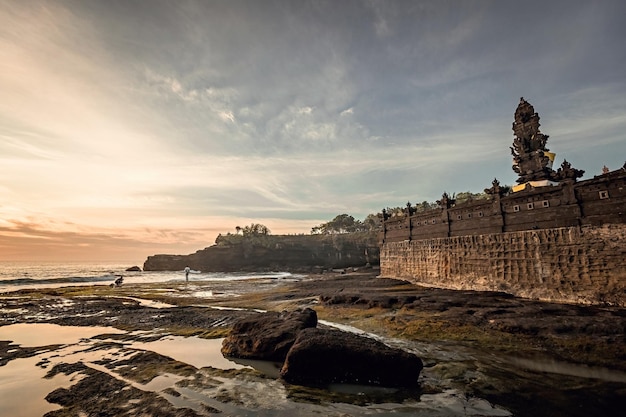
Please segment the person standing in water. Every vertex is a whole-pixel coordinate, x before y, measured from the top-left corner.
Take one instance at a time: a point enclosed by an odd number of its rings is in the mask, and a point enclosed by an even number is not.
[[[184,270],[185,274],[185,278],[187,282],[189,279],[190,267],[186,266]]]

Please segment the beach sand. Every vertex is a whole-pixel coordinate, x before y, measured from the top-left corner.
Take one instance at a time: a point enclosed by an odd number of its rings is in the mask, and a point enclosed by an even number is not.
[[[15,364],[32,367],[34,377],[47,381],[40,394],[45,397],[31,415],[104,415],[129,416],[140,414],[166,416],[218,415],[404,415],[415,415],[502,415],[533,416],[565,414],[575,416],[610,414],[626,403],[626,310],[610,307],[588,307],[524,300],[500,293],[443,290],[414,286],[403,281],[377,278],[374,270],[352,272],[312,275],[300,280],[251,280],[246,291],[229,292],[202,282],[190,284],[182,282],[125,285],[121,287],[89,286],[24,290],[0,295],[0,336],[3,328],[15,332],[11,343],[0,337],[0,379],[5,371],[19,374]],[[224,358],[211,356],[219,349],[219,338],[224,337],[237,319],[265,310],[280,311],[311,306],[323,323],[354,331],[373,334],[385,342],[417,353],[426,363],[417,392],[323,390],[289,386],[261,368],[276,365],[224,362]],[[39,326],[39,342],[20,342],[35,327],[21,329],[15,325],[42,324],[72,329],[97,328],[97,334],[78,335],[75,342],[60,341],[58,327],[47,337]],[[0,401],[0,415],[23,407],[4,396]]]

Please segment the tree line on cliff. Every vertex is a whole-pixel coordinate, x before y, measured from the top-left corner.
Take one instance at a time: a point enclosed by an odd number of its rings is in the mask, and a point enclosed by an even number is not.
[[[319,235],[355,234],[366,235],[374,235],[380,231],[382,226],[382,212],[368,214],[364,220],[355,219],[352,215],[346,214],[340,214],[329,221],[312,227],[310,235]],[[219,234],[215,242],[219,246],[224,246],[240,244],[244,242],[259,244],[270,243],[271,230],[264,225],[257,223],[252,223],[244,227],[238,226],[235,227],[235,233]],[[489,197],[484,193],[473,193],[468,191],[454,194],[453,198],[458,203],[470,200],[482,199]],[[433,209],[438,207],[436,202],[423,201],[414,206],[417,212]],[[387,207],[385,210],[388,215],[393,216],[402,216],[406,214],[406,207]]]
[[[413,205],[409,202],[403,207],[389,207],[385,208],[386,214],[391,217],[405,216],[407,213],[407,206],[411,206],[412,211],[417,213],[440,208],[438,202],[430,202],[425,200],[420,203]],[[485,192],[475,193],[469,191],[452,194],[449,198],[453,203],[453,205],[473,201],[487,199],[491,197]],[[512,187],[506,185],[501,187],[508,193]],[[379,214],[376,216],[380,217],[383,215]],[[446,191],[443,195],[448,195]]]
[[[379,231],[381,226],[380,215],[376,214],[369,214],[364,221],[359,220],[348,214],[340,214],[328,222],[313,227],[311,231],[311,235],[326,235],[349,234],[359,236],[363,239],[374,236]],[[263,246],[272,245],[275,239],[271,235],[271,229],[261,224],[253,223],[244,227],[238,226],[235,227],[235,233],[219,234],[214,243],[218,246],[232,246],[242,244],[251,244]]]

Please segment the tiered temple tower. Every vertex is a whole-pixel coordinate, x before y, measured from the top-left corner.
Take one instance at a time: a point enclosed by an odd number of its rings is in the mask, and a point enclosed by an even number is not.
[[[521,185],[514,187],[514,191],[519,191],[530,185],[534,187],[545,186],[557,182],[570,181],[574,182],[583,175],[584,171],[575,169],[566,160],[557,171],[551,169],[555,156],[546,146],[549,136],[544,134],[540,130],[539,116],[535,111],[533,106],[522,97],[515,113],[513,125],[514,137],[513,145],[510,149],[513,157],[513,169],[520,177],[515,181]]]

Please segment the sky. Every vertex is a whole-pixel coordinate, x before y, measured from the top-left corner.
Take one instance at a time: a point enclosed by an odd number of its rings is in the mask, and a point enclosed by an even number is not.
[[[0,261],[122,261],[140,265],[150,254],[187,254],[214,244],[216,237],[252,223],[262,223],[274,234],[310,233],[311,228],[346,212],[359,220],[384,208],[440,199],[442,193],[480,192],[496,178],[503,184],[515,185],[510,151],[514,112],[522,96],[536,107],[557,167],[564,159],[585,172],[583,179],[600,174],[603,166],[618,170],[626,159],[626,1],[530,0],[523,2],[503,0],[240,1],[194,0],[0,0]]]

